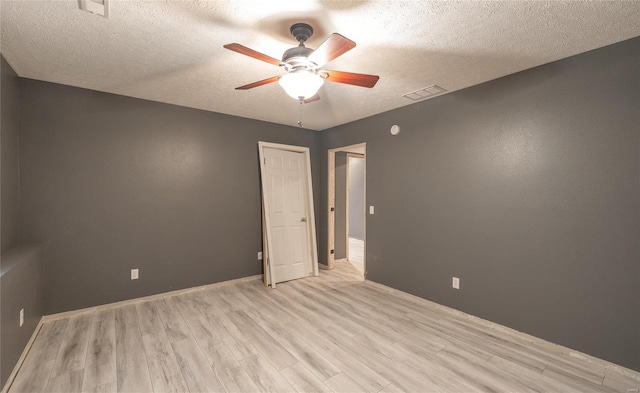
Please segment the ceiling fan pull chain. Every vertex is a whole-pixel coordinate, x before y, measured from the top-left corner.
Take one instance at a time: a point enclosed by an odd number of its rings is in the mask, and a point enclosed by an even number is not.
[[[302,128],[303,127],[302,116],[302,109],[303,107],[304,99],[303,97],[299,97],[299,119],[297,122],[298,126]]]

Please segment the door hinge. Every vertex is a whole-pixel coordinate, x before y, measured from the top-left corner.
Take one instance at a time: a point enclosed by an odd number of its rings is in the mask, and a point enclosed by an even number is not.
[[[330,209],[331,212],[334,212],[335,210],[334,206],[333,208],[332,206]]]
[[[262,160],[264,160],[264,164],[266,165],[266,157]]]
[[[330,250],[330,254],[334,254],[335,250],[331,249],[333,250]]]

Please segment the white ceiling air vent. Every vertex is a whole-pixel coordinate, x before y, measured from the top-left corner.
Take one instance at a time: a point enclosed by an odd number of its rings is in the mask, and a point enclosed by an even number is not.
[[[80,9],[86,11],[108,18],[109,16],[109,0],[78,0],[79,6]]]
[[[402,96],[415,101],[422,100],[445,92],[447,90],[437,85],[432,85],[406,94]]]

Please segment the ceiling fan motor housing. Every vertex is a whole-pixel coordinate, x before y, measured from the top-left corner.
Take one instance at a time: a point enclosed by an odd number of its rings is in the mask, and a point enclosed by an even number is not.
[[[284,52],[282,62],[286,64],[286,69],[294,69],[298,67],[305,67],[311,69],[317,68],[317,64],[311,62],[307,59],[314,51],[313,49],[302,46],[291,48]]]
[[[315,51],[304,46],[304,42],[313,34],[313,30],[310,25],[303,23],[297,23],[291,26],[290,31],[299,43],[299,46],[291,48],[284,52],[281,62],[285,63],[285,69],[288,71],[292,71],[301,68],[305,68],[311,71],[315,70],[318,66],[318,65],[308,60],[308,57]]]

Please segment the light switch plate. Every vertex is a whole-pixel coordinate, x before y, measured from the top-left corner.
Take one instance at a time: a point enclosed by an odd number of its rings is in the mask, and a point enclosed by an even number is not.
[[[131,269],[131,280],[135,280],[139,278],[139,269]]]
[[[452,287],[455,289],[459,289],[460,285],[460,281],[459,278],[455,277],[453,277],[452,280]]]
[[[260,260],[263,260],[263,252],[258,252],[258,258],[256,259]]]
[[[372,215],[374,214],[374,206],[369,206],[369,214]]]

